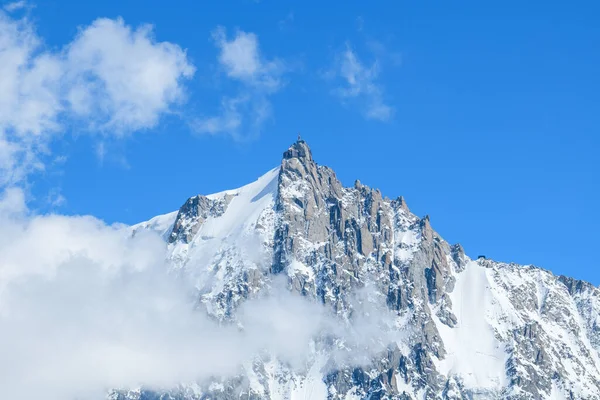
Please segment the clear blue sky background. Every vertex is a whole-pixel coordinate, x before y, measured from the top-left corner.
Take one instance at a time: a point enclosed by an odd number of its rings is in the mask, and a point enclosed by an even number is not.
[[[95,2],[52,0],[37,2],[30,15],[48,46],[59,48],[74,38],[78,28],[100,17],[123,17],[127,24],[153,23],[157,40],[174,42],[185,48],[197,70],[193,79],[187,83],[188,101],[180,110],[186,116],[214,114],[229,87],[218,82],[217,50],[210,34],[220,24],[232,35],[236,29],[257,33],[263,57],[280,59],[286,64],[285,87],[270,97],[274,113],[256,136],[237,141],[226,135],[193,134],[184,117],[165,117],[157,128],[125,140],[106,142],[107,155],[102,162],[95,156],[96,138],[80,136],[54,143],[54,153],[67,156],[67,162],[34,177],[32,189],[39,211],[49,210],[42,199],[50,191],[60,190],[66,201],[57,211],[68,214],[91,214],[110,222],[135,223],[178,208],[189,196],[237,187],[253,180],[280,162],[281,155],[301,131],[318,162],[332,167],[346,186],[358,179],[392,197],[403,195],[416,215],[430,214],[432,224],[449,242],[461,242],[471,257],[482,253],[499,260],[533,264],[600,284],[598,255],[600,115],[600,3],[592,1],[464,2],[371,1],[332,2],[314,1],[210,1],[107,0]],[[341,102],[324,76],[348,43],[364,65],[379,62],[377,82],[394,113],[388,121],[368,120],[358,104]]]

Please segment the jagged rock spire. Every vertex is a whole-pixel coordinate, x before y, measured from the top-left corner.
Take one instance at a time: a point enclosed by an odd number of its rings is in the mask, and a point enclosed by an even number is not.
[[[407,212],[410,212],[410,210],[408,206],[404,197],[402,196],[401,196],[396,200],[400,208]]]
[[[305,141],[301,139],[299,134],[297,141],[288,148],[288,150],[283,153],[283,158],[286,159],[296,158],[301,159],[308,161],[313,161],[311,151],[308,145]]]

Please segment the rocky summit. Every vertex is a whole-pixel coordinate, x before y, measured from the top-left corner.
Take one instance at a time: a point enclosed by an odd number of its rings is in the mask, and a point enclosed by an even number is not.
[[[221,324],[235,323],[237,309],[247,301],[267,294],[282,279],[287,289],[328,310],[341,328],[315,335],[305,362],[300,367],[265,353],[240,366],[239,374],[197,382],[184,382],[178,387],[163,390],[114,390],[110,395],[111,400],[174,399],[494,399],[600,399],[600,289],[589,283],[554,274],[541,268],[498,262],[481,257],[473,261],[459,244],[449,244],[433,229],[429,216],[421,218],[411,213],[404,198],[391,199],[357,181],[353,187],[343,187],[332,169],[317,164],[307,143],[300,139],[283,153],[282,164],[245,187],[206,196],[200,195],[188,199],[179,210],[131,227],[134,234],[143,229],[158,232],[168,244],[169,267],[195,281],[199,309]],[[354,329],[360,319],[364,329],[352,340],[342,333]]]

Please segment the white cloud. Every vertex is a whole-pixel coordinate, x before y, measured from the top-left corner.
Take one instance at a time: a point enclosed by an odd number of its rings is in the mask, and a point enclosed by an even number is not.
[[[0,219],[8,217],[19,216],[23,215],[27,209],[25,203],[25,195],[22,189],[16,187],[8,188],[1,193],[0,198]]]
[[[72,83],[68,95],[68,100],[73,111],[77,114],[95,119],[104,127],[120,133],[134,130],[155,127],[161,114],[169,111],[171,105],[183,99],[182,81],[193,76],[194,68],[189,62],[185,53],[179,46],[166,42],[156,42],[153,37],[152,27],[148,25],[142,26],[134,30],[125,24],[123,20],[99,19],[81,31],[75,40],[69,45],[66,57],[69,79]]]
[[[257,34],[241,31],[237,31],[234,38],[228,41],[226,32],[223,27],[218,27],[212,34],[216,46],[221,50],[218,58],[219,62],[229,77],[240,81],[248,85],[267,91],[276,91],[280,89],[282,84],[280,77],[284,70],[283,63],[277,59],[267,60],[262,56],[259,46]]]
[[[20,182],[30,173],[34,171],[43,169],[43,164],[38,160],[36,152],[31,149],[32,144],[26,141],[11,140],[0,130],[0,188],[4,186]]]
[[[213,37],[221,52],[218,58],[220,63],[225,67],[229,76],[235,78],[243,80],[252,80],[258,74],[261,69],[261,62],[259,58],[258,40],[255,34],[241,31],[237,33],[235,38],[230,41],[227,40],[226,33],[223,28],[218,28],[213,33]]]
[[[219,51],[218,60],[220,66],[228,77],[239,84],[239,91],[234,97],[224,97],[221,102],[221,110],[219,115],[201,118],[193,122],[194,129],[200,133],[213,134],[227,134],[237,139],[242,139],[253,136],[259,133],[265,121],[270,118],[272,107],[268,97],[283,88],[282,75],[285,69],[283,62],[277,59],[267,60],[261,54],[257,35],[238,30],[233,38],[228,39],[224,28],[218,27],[213,33],[213,39]]]
[[[345,50],[337,55],[333,69],[328,72],[327,77],[336,79],[343,82],[343,84],[334,89],[333,93],[345,102],[351,100],[355,101],[361,109],[364,116],[369,119],[373,119],[381,121],[388,121],[392,116],[393,112],[393,108],[385,103],[383,93],[383,87],[378,81],[380,70],[379,61],[375,60],[370,66],[366,66],[359,58],[355,51],[347,44]]]
[[[28,173],[42,167],[37,156],[45,150],[45,145],[49,136],[58,130],[57,116],[62,109],[59,90],[61,76],[60,59],[57,55],[41,52],[41,40],[36,35],[32,26],[26,20],[13,20],[0,10],[0,84],[0,186],[23,179]]]
[[[184,99],[183,81],[193,75],[194,69],[187,59],[185,51],[175,44],[155,41],[150,25],[133,30],[121,20],[100,19],[81,29],[77,37],[60,51],[48,51],[28,19],[15,19],[0,10],[0,113],[0,186],[18,182],[33,170],[44,168],[41,160],[53,138],[64,131],[63,122],[79,121],[91,132],[101,131],[105,134],[121,136],[127,133],[155,126],[161,115],[168,113],[173,105]],[[17,4],[8,8],[16,9]]]
[[[40,52],[41,43],[32,26],[26,20],[13,20],[0,11],[0,77],[0,130],[5,131],[10,129],[20,136],[31,135],[41,135],[47,131],[56,130],[57,126],[56,116],[61,110],[59,85],[61,77],[61,62],[59,56]]]

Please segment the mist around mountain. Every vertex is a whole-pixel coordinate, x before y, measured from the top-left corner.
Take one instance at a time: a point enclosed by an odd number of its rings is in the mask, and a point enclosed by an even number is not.
[[[429,216],[414,216],[403,197],[392,199],[357,181],[353,187],[343,187],[332,169],[316,163],[306,142],[299,140],[283,153],[282,164],[242,188],[188,198],[180,209],[133,226],[109,225],[91,217],[28,216],[20,191],[8,192],[0,203],[2,221],[0,255],[2,265],[0,323],[0,377],[5,398],[60,400],[108,398],[112,400],[273,399],[600,399],[600,290],[589,283],[554,274],[541,268],[470,258],[460,244],[448,244],[433,228]]]

